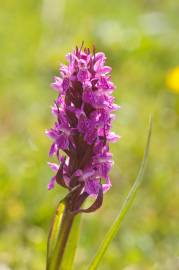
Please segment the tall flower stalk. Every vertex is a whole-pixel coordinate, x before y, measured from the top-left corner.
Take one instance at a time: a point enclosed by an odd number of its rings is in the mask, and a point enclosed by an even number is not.
[[[102,205],[103,199],[103,194],[110,189],[111,185],[109,174],[111,168],[113,164],[112,155],[109,151],[109,146],[110,142],[115,142],[119,137],[111,131],[111,124],[114,117],[113,113],[118,107],[114,102],[114,97],[111,95],[115,87],[110,78],[111,67],[105,65],[106,58],[103,52],[96,53],[95,50],[91,53],[89,48],[83,48],[83,43],[81,48],[76,47],[74,51],[66,56],[69,65],[61,65],[60,70],[60,76],[54,78],[52,85],[53,89],[57,91],[58,95],[52,108],[52,112],[56,119],[54,127],[45,132],[53,141],[49,153],[50,156],[56,156],[57,163],[49,163],[50,168],[55,172],[48,186],[49,190],[53,189],[56,184],[69,190],[66,197],[59,202],[52,222],[49,234],[47,248],[47,259],[46,270],[72,270],[78,237],[80,216],[79,213],[84,212],[92,212],[98,209]],[[112,240],[116,235],[126,214],[130,208],[140,186],[142,182],[148,156],[152,129],[152,119],[150,119],[147,141],[143,158],[138,175],[124,202],[114,223],[111,225],[88,268],[88,270],[96,270]],[[89,196],[94,197],[94,201],[88,208],[84,208],[83,204]]]
[[[68,193],[64,200],[64,209],[59,230],[56,234],[55,246],[51,255],[51,262],[47,262],[47,269],[54,270],[61,269],[60,267],[68,240],[72,224],[76,215],[81,212],[92,212],[98,209],[102,205],[103,199],[103,194],[110,189],[111,185],[109,174],[111,168],[113,164],[112,155],[109,151],[109,146],[110,142],[116,142],[119,137],[115,133],[111,132],[111,125],[114,118],[114,111],[119,108],[114,102],[114,97],[111,95],[115,87],[110,78],[111,67],[105,65],[106,59],[105,54],[101,52],[95,52],[94,48],[92,54],[89,48],[83,48],[83,43],[81,48],[76,47],[74,51],[66,56],[69,65],[61,65],[60,70],[60,76],[55,77],[52,85],[53,89],[57,91],[58,95],[52,107],[52,112],[56,119],[54,126],[45,132],[53,141],[48,155],[57,157],[57,163],[48,163],[51,169],[55,172],[48,186],[48,190],[53,189],[56,184],[67,189]],[[94,202],[88,208],[84,208],[83,204],[89,196],[94,197]],[[54,221],[48,238],[53,235]]]

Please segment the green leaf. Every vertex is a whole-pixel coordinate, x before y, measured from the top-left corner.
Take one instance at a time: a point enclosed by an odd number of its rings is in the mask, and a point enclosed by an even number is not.
[[[79,214],[74,218],[73,222],[69,237],[65,251],[63,257],[63,259],[60,270],[61,269],[64,270],[70,270],[73,268],[73,264],[75,256],[77,245],[77,244],[79,237],[80,226],[81,214]]]
[[[55,214],[52,221],[51,227],[49,233],[47,245],[47,269],[50,269],[50,262],[52,257],[54,253],[55,245],[56,247],[59,232],[61,223],[65,208],[65,201],[63,200],[58,203]]]
[[[146,167],[146,163],[149,151],[150,142],[152,129],[152,119],[150,118],[149,128],[146,146],[145,149],[144,155],[139,171],[138,175],[124,202],[118,215],[116,219],[110,228],[105,237],[101,245],[92,261],[90,266],[89,266],[88,270],[96,270],[99,265],[105,253],[111,242],[119,231],[121,224],[133,201],[140,186],[143,179],[144,172]]]
[[[52,223],[49,234],[47,248],[47,263],[46,270],[59,270],[57,269],[71,270],[73,266],[73,263],[75,255],[78,238],[79,234],[80,220],[80,215],[75,215],[70,212],[67,208],[67,202],[64,198],[64,200],[60,201],[57,207]]]

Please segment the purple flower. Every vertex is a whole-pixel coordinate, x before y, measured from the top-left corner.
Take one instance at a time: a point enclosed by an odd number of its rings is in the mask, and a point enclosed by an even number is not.
[[[119,137],[111,131],[111,124],[114,117],[113,111],[117,110],[118,106],[114,102],[114,98],[111,94],[115,88],[114,84],[111,82],[109,74],[112,70],[111,67],[105,65],[106,58],[104,53],[100,52],[91,54],[90,49],[86,48],[82,49],[77,47],[72,53],[67,54],[68,66],[61,64],[60,71],[60,77],[55,77],[52,86],[59,94],[52,108],[52,113],[56,116],[56,121],[53,128],[45,132],[53,141],[49,154],[51,156],[56,155],[58,164],[52,163],[48,164],[56,174],[52,178],[48,186],[49,189],[52,189],[56,183],[66,188],[71,192],[75,189],[75,201],[73,206],[73,210],[88,212],[96,210],[102,203],[103,193],[107,191],[111,186],[109,175],[110,170],[113,164],[111,153],[109,151],[109,142],[115,142]],[[87,209],[78,209],[82,202],[90,195],[96,197],[96,200],[92,206]]]

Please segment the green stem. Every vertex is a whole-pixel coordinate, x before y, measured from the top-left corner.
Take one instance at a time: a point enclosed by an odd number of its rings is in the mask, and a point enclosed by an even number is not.
[[[77,214],[77,211],[82,204],[83,204],[84,200],[79,197],[82,188],[80,184],[70,191],[63,200],[61,200],[57,206],[53,220],[51,226],[48,238],[47,247],[47,263],[46,270],[68,270],[72,269],[73,262],[75,254],[78,237],[80,221],[79,214]],[[79,198],[79,201],[77,199]]]
[[[62,269],[61,266],[63,259],[63,257],[65,250],[69,237],[72,226],[74,219],[75,215],[70,212],[67,205],[66,204],[65,209],[62,218],[62,219],[58,236],[56,244],[54,251],[54,253],[50,261],[48,266],[47,264],[47,270],[60,270]]]

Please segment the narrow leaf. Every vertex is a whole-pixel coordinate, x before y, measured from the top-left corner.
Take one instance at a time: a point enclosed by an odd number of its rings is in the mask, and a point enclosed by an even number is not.
[[[56,269],[70,270],[72,269],[75,255],[78,238],[79,234],[80,220],[80,215],[75,215],[68,210],[67,201],[67,196],[64,200],[60,201],[57,206],[55,214],[52,223],[49,234],[47,248],[47,263],[46,270],[58,270]]]
[[[57,241],[60,227],[63,215],[65,208],[65,201],[63,200],[58,203],[55,214],[53,218],[49,234],[48,238],[47,247],[47,269],[51,269],[49,267],[51,258],[53,255],[54,251]]]
[[[107,249],[119,230],[122,222],[132,203],[140,186],[143,179],[144,172],[146,167],[146,163],[149,151],[150,142],[152,130],[152,119],[150,118],[149,128],[146,146],[145,149],[144,155],[139,171],[138,175],[124,202],[118,215],[116,219],[110,228],[106,235],[91,264],[88,269],[89,270],[96,270],[99,265]]]
[[[62,262],[61,267],[60,269],[65,270],[70,270],[73,268],[73,264],[75,256],[77,246],[78,238],[79,238],[80,224],[81,215],[79,214],[76,216],[75,216],[72,227],[70,233],[66,248],[64,253]]]

